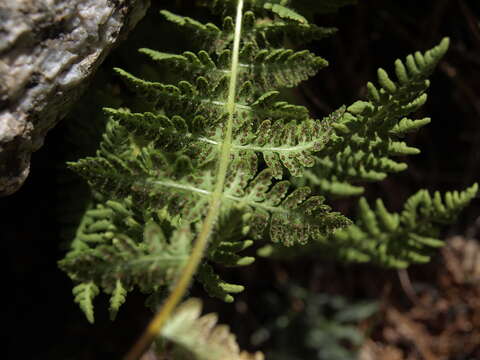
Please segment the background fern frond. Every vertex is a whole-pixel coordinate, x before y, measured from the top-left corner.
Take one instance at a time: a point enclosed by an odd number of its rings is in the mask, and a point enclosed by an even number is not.
[[[197,299],[189,299],[177,308],[170,319],[160,333],[156,342],[155,352],[160,356],[167,356],[173,360],[187,359],[198,360],[264,360],[263,354],[259,352],[252,354],[240,350],[234,335],[230,333],[228,326],[224,325],[217,325],[217,317],[214,313],[201,316],[202,306],[201,301]]]

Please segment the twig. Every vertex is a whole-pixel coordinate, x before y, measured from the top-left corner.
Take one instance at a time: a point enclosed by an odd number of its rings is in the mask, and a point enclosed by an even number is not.
[[[407,296],[414,305],[418,305],[420,301],[419,300],[413,287],[408,273],[406,269],[401,269],[397,271],[402,288]]]

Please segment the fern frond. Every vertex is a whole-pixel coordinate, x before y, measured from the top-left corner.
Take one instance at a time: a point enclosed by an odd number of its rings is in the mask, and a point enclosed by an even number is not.
[[[279,17],[273,21],[262,16],[258,21],[254,11],[245,11],[243,18],[243,31],[241,41],[246,44],[248,43],[257,44],[262,47],[282,47],[286,39],[297,46],[333,35],[338,30],[335,28],[321,27],[309,23],[302,16],[290,9],[277,5],[269,4],[266,8],[263,4],[259,7],[264,11],[268,10],[271,16],[279,15],[277,13],[285,14],[284,18]],[[190,18],[176,15],[164,10],[160,12],[167,20],[186,30],[197,38],[201,48],[213,53],[220,54],[231,46],[234,21],[231,16],[225,16],[221,28],[211,23],[202,24],[195,20]],[[224,3],[220,5],[223,9],[234,8],[237,4],[233,2],[229,6]],[[208,5],[216,5],[210,2]],[[288,17],[296,18],[296,20]]]
[[[359,219],[356,224],[344,230],[339,231],[334,235],[341,244],[349,243],[350,249],[343,248],[339,253],[347,260],[371,261],[385,266],[396,267],[405,267],[412,263],[421,263],[430,261],[431,249],[443,246],[443,241],[437,238],[440,230],[440,225],[453,223],[462,209],[468,205],[473,198],[477,195],[478,185],[476,184],[462,192],[446,192],[443,197],[436,191],[433,197],[426,190],[422,190],[409,198],[405,204],[403,210],[400,214],[390,213],[386,210],[381,200],[377,200],[376,209],[372,210],[364,198],[359,201]]]
[[[273,13],[280,18],[284,20],[291,21],[299,23],[304,24],[308,22],[306,18],[294,10],[285,6],[284,5],[270,2],[268,2],[263,5],[263,9],[269,10]]]
[[[247,266],[254,262],[256,258],[249,256],[243,256],[238,254],[251,247],[254,243],[252,240],[244,238],[249,235],[249,227],[248,223],[250,216],[235,207],[232,211],[220,214],[219,220],[215,232],[212,236],[209,248],[205,257],[212,262],[227,267]]]
[[[251,222],[265,225],[255,230],[254,235],[260,239],[267,228],[272,241],[286,244],[305,243],[310,238],[348,224],[348,220],[339,214],[330,211],[329,207],[323,204],[323,197],[309,196],[310,190],[307,186],[289,193],[289,181],[277,182],[272,188],[273,172],[269,169],[264,170],[257,175],[256,155],[242,154],[243,159],[232,163],[232,174],[227,178],[224,192],[221,200],[224,206],[223,211],[241,207],[253,216]],[[137,203],[156,208],[166,208],[171,215],[178,214],[187,222],[196,221],[202,216],[213,187],[211,174],[203,172],[196,176],[189,175],[172,179],[167,176],[174,174],[172,167],[164,158],[155,157],[156,153],[144,149],[140,158],[130,162],[113,158],[107,160],[103,158],[86,158],[74,165],[75,170],[86,178],[91,185],[108,192],[113,198],[119,198],[130,192]]]
[[[127,130],[132,135],[136,136],[145,143],[151,143],[157,148],[161,149],[167,152],[174,152],[183,149],[193,141],[204,135],[205,127],[205,118],[199,115],[189,119],[189,121],[180,116],[175,115],[170,118],[161,114],[155,114],[150,112],[138,113],[133,113],[124,109],[116,109],[104,108],[104,112],[112,118],[111,123],[114,127],[116,122]]]
[[[287,40],[296,46],[300,46],[315,41],[321,40],[329,37],[333,35],[337,32],[337,28],[329,27],[322,27],[309,23],[305,23],[282,21],[274,21],[272,22],[265,22],[257,25],[250,35],[251,39],[255,38],[259,44],[265,43],[273,47],[283,46],[284,42]]]
[[[240,350],[234,335],[230,333],[228,326],[224,325],[217,325],[217,315],[213,313],[201,316],[202,306],[201,301],[197,299],[189,299],[177,308],[158,336],[155,352],[160,356],[165,356],[174,360],[186,359],[199,360],[264,360],[263,354],[259,352],[252,354]]]
[[[439,239],[440,227],[454,222],[460,213],[477,195],[479,185],[475,184],[461,192],[448,192],[443,195],[436,191],[433,196],[426,190],[419,191],[408,199],[400,213],[390,213],[385,207],[382,201],[378,199],[374,210],[363,197],[359,200],[358,213],[358,219],[353,225],[337,231],[330,237],[319,239],[309,247],[303,248],[298,248],[299,253],[310,253],[316,250],[349,262],[369,262],[389,267],[402,268],[414,263],[424,263],[429,261],[433,249],[443,246],[443,241]],[[268,246],[260,250],[261,256],[281,256],[288,253],[281,247]]]
[[[77,282],[81,283],[74,288],[75,301],[79,303],[89,321],[93,323],[93,309],[92,300],[99,292],[101,288],[106,294],[111,294],[110,303],[111,319],[115,318],[119,308],[125,301],[127,293],[137,285],[142,292],[153,293],[171,284],[188,258],[190,250],[191,234],[187,228],[182,228],[174,232],[168,241],[159,226],[153,223],[147,223],[142,241],[136,241],[124,234],[135,233],[136,224],[130,224],[127,218],[123,227],[117,222],[118,229],[106,236],[105,229],[97,227],[99,244],[95,243],[88,243],[88,248],[69,253],[66,258],[59,262],[59,266]],[[112,215],[111,211],[102,207],[89,211],[90,217]]]
[[[74,165],[74,169],[80,174],[86,178],[90,185],[102,190],[114,199],[121,199],[127,194],[131,195],[134,202],[140,206],[166,210],[170,216],[180,215],[182,219],[187,222],[198,220],[204,213],[212,187],[213,176],[205,171],[201,173],[205,178],[180,175],[176,178],[171,178],[175,171],[182,168],[188,170],[191,166],[191,160],[185,156],[177,160],[173,165],[160,153],[151,149],[143,149],[138,159],[126,161],[114,156],[109,161],[104,158],[86,158]]]
[[[117,279],[116,283],[110,298],[110,309],[109,307],[110,314],[110,318],[111,320],[115,320],[115,319],[120,307],[125,303],[128,290],[124,288],[120,279]]]
[[[396,60],[395,69],[398,81],[393,81],[383,69],[378,69],[378,80],[380,88],[368,82],[369,101],[358,101],[347,108],[347,112],[338,122],[333,124],[336,132],[332,146],[319,155],[318,165],[313,169],[313,175],[322,174],[323,181],[316,184],[327,194],[333,188],[335,183],[349,183],[357,181],[381,181],[390,173],[406,170],[407,164],[392,160],[391,157],[418,154],[419,150],[399,140],[402,135],[408,132],[414,131],[429,123],[429,119],[412,120],[407,118],[410,113],[414,112],[425,103],[427,97],[425,93],[429,85],[428,77],[431,73],[448,48],[449,41],[446,37],[440,44],[422,55],[420,52],[407,56],[406,61]],[[348,189],[346,193],[339,195],[349,195]]]
[[[320,121],[311,119],[305,120],[299,123],[293,120],[285,124],[280,121],[273,122],[269,120],[265,120],[260,124],[256,130],[252,129],[251,124],[247,123],[238,130],[240,143],[233,145],[234,150],[249,151],[253,151],[261,154],[265,163],[272,171],[274,177],[280,180],[283,176],[283,166],[287,169],[292,176],[300,176],[304,174],[304,169],[315,165],[315,158],[314,154],[320,152],[330,139],[332,131],[331,123],[341,114],[343,108]]]
[[[81,283],[73,288],[72,292],[75,298],[75,302],[77,302],[84,313],[87,319],[90,323],[94,323],[93,299],[99,294],[99,290],[95,283],[91,281],[87,282]]]
[[[307,169],[304,173],[304,179],[301,181],[297,181],[303,185],[307,183],[316,188],[317,186],[323,192],[332,196],[337,197],[341,197],[356,196],[360,195],[364,192],[364,188],[361,186],[356,186],[346,181],[341,181],[335,176],[331,176],[331,179],[321,177],[314,172]],[[327,163],[327,166],[331,166],[331,163]]]
[[[115,232],[125,224],[128,224],[129,234],[136,234],[141,233],[142,227],[130,208],[132,202],[128,199],[123,200],[125,201],[120,202],[109,200],[103,204],[99,204],[87,210],[82,221],[82,225],[78,229],[75,237],[73,241],[73,253],[80,252],[92,246],[96,246],[111,241],[115,234]]]
[[[211,296],[219,299],[225,302],[230,303],[234,301],[232,294],[235,294],[243,292],[245,288],[241,285],[229,283],[222,280],[218,274],[216,274],[212,266],[207,263],[203,263],[199,268],[197,273],[196,278],[199,282],[203,284],[204,290]]]
[[[184,28],[188,30],[201,39],[206,42],[216,42],[216,39],[220,37],[221,33],[221,29],[216,26],[215,24],[211,23],[204,24],[192,18],[178,15],[166,10],[162,10],[160,13],[169,21],[175,24],[180,27]]]
[[[276,178],[281,178],[284,165],[294,177],[302,175],[303,168],[314,166],[313,153],[317,153],[329,139],[331,131],[328,118],[321,122],[309,118],[307,109],[276,100],[279,93],[272,88],[295,86],[327,64],[325,60],[306,51],[296,51],[272,47],[260,48],[256,37],[249,38],[250,31],[258,30],[261,25],[257,24],[253,13],[248,11],[243,15],[245,23],[238,68],[239,89],[236,105],[233,151],[253,151],[261,154],[267,165],[274,169]],[[145,49],[140,50],[160,62],[183,68],[183,72],[188,74],[189,81],[182,80],[176,85],[147,82],[117,68],[118,73],[129,87],[151,104],[153,109],[161,109],[164,114],[158,115],[160,125],[169,118],[176,117],[187,123],[195,122],[203,124],[204,136],[193,136],[192,132],[183,131],[183,137],[178,138],[169,133],[164,139],[174,138],[171,142],[180,146],[192,140],[199,140],[191,148],[190,153],[201,154],[202,159],[213,158],[222,144],[223,133],[217,130],[225,120],[223,111],[226,104],[229,65],[231,60],[231,49],[223,49],[217,54],[210,54],[203,50],[197,53],[185,52],[181,55],[167,54]],[[233,27],[231,19],[225,17],[224,27],[230,39]],[[153,115],[147,114],[135,116],[142,121],[148,116],[148,122],[155,123]],[[276,134],[267,143],[265,136],[269,133]],[[283,12],[278,6],[274,6],[270,8]],[[158,131],[150,131],[151,137]]]
[[[321,121],[309,119],[307,108],[292,105],[282,101],[276,101],[279,92],[270,91],[255,99],[244,89],[254,86],[248,81],[242,85],[237,111],[234,139],[232,147],[232,152],[247,151],[261,153],[267,165],[273,169],[276,178],[282,178],[283,164],[293,176],[300,176],[304,168],[314,166],[314,153],[318,153],[329,140],[332,131],[331,124],[343,115],[343,108]],[[209,159],[222,143],[222,133],[217,131],[223,120],[223,106],[225,106],[225,92],[218,91],[218,87],[225,86],[222,78],[216,87],[202,86],[202,90],[186,82],[183,83],[188,92],[174,86],[169,86],[167,92],[157,94],[166,114],[173,116],[169,118],[163,115],[154,115],[150,113],[138,114],[130,114],[124,111],[107,110],[117,120],[129,127],[133,125],[135,133],[145,133],[148,140],[155,141],[155,145],[167,149],[173,145],[173,150],[178,150],[185,145],[191,145],[190,153],[201,154],[202,160]],[[194,118],[191,122],[186,121],[187,117]],[[202,132],[197,131],[203,125]],[[166,131],[165,127],[174,128]],[[156,123],[157,130],[152,129]],[[157,139],[166,144],[158,143]],[[188,127],[193,127],[190,133]],[[129,73],[126,78],[131,79]]]
[[[164,17],[207,41],[210,45],[197,52],[188,51],[178,55],[144,49],[140,50],[160,64],[178,69],[179,81],[172,84],[147,81],[120,69],[114,69],[129,89],[137,95],[142,112],[135,112],[128,108],[104,110],[110,118],[100,148],[96,155],[68,165],[112,203],[100,204],[93,211],[102,212],[102,216],[89,222],[78,236],[82,238],[82,250],[71,252],[60,265],[76,281],[92,281],[112,297],[111,311],[114,316],[125,297],[125,292],[137,287],[148,293],[156,293],[171,282],[188,255],[189,248],[186,244],[179,254],[173,248],[179,235],[192,227],[198,228],[206,218],[212,233],[211,242],[197,277],[209,293],[226,301],[233,301],[232,294],[242,291],[244,286],[224,282],[215,272],[213,266],[244,266],[252,263],[255,258],[238,254],[253,244],[252,239],[266,239],[287,245],[302,244],[349,224],[349,220],[329,208],[321,197],[311,196],[309,187],[293,188],[288,181],[279,181],[287,170],[290,175],[301,176],[305,169],[315,164],[315,157],[331,139],[331,123],[344,113],[344,109],[322,120],[311,119],[306,108],[287,103],[279,98],[278,88],[295,86],[328,64],[325,60],[308,52],[282,48],[283,40],[290,35],[312,39],[331,34],[333,30],[315,27],[294,11],[279,3],[262,3],[260,14],[255,2],[246,2],[252,11],[246,11],[241,17],[244,23],[243,30],[237,34],[235,52],[233,46],[234,20],[225,15],[222,27],[162,11]],[[150,247],[143,227],[153,221],[160,226],[158,231],[166,235],[162,246]],[[221,219],[232,219],[232,215],[242,219],[227,237]],[[207,216],[212,210],[212,201],[219,204],[214,219]],[[113,209],[112,204],[121,204],[125,209]],[[129,223],[122,222],[120,214],[124,215]]]
[[[316,27],[289,6],[295,3],[284,0],[245,0],[247,11],[242,12],[243,0],[212,0],[207,4],[224,15],[221,26],[162,11],[163,17],[197,36],[199,49],[173,54],[146,49],[140,51],[162,66],[173,68],[169,83],[149,81],[120,69],[114,69],[135,97],[132,108],[104,109],[109,121],[97,154],[69,164],[99,194],[98,203],[88,210],[77,233],[73,249],[59,265],[78,285],[74,295],[89,319],[93,321],[93,297],[101,290],[110,295],[110,312],[113,319],[129,293],[136,288],[158,300],[173,285],[173,290],[155,319],[153,328],[161,326],[184,294],[194,275],[210,295],[231,303],[244,286],[227,282],[219,275],[221,267],[250,265],[255,259],[242,253],[257,241],[268,240],[273,243],[261,253],[290,250],[290,254],[304,251],[327,253],[349,261],[372,261],[383,265],[400,267],[427,260],[430,248],[439,246],[437,224],[450,222],[477,192],[476,186],[464,192],[430,196],[424,191],[412,197],[400,214],[389,213],[380,201],[374,211],[363,198],[359,203],[359,217],[355,224],[330,208],[320,194],[359,195],[363,190],[355,181],[380,181],[389,173],[403,171],[407,165],[391,158],[420,152],[402,141],[401,136],[425,125],[429,119],[413,120],[406,118],[426,101],[427,78],[448,47],[448,39],[423,55],[419,53],[396,62],[397,81],[393,81],[383,69],[378,72],[379,88],[368,83],[369,99],[341,108],[323,119],[312,119],[307,108],[283,101],[279,88],[295,86],[327,65],[327,61],[309,51],[284,48],[287,41],[303,42],[330,35],[334,29]],[[177,344],[193,358],[212,358],[219,344],[213,340],[217,331],[230,339],[222,330],[210,331],[216,322],[199,318],[198,304],[179,308],[177,315],[184,320],[165,326],[163,336]],[[219,347],[219,359],[241,359],[249,356]],[[150,328],[138,347],[146,344],[154,331]],[[348,1],[327,1],[333,8]],[[198,321],[204,334],[196,334]],[[237,15],[234,19],[230,10],[237,7]]]
[[[244,215],[241,210],[233,208],[232,211],[220,214],[219,221],[213,234],[206,255],[206,260],[200,267],[196,277],[199,282],[202,283],[205,290],[210,296],[220,299],[226,302],[234,302],[233,294],[241,293],[244,289],[243,285],[234,284],[225,282],[215,271],[211,264],[217,264],[226,267],[236,267],[249,265],[255,261],[255,257],[239,255],[239,253],[247,249],[253,245],[253,240],[243,240],[249,234],[248,216]]]
[[[297,51],[282,48],[258,50],[256,44],[252,43],[245,46],[240,54],[239,79],[241,83],[250,81],[254,88],[264,92],[274,89],[285,87],[293,87],[317,73],[322,68],[328,66],[328,62],[322,58],[313,54],[307,50]],[[197,53],[187,51],[181,55],[164,53],[149,49],[140,49],[140,51],[162,65],[178,69],[192,81],[198,77],[206,74],[209,80],[217,81],[227,74],[232,52],[228,49],[224,50],[214,59],[204,50]]]
[[[298,188],[290,192],[290,183],[286,181],[277,182],[272,185],[273,175],[271,170],[265,169],[252,178],[253,174],[251,164],[245,161],[240,161],[236,166],[235,176],[231,176],[225,188],[225,204],[228,208],[229,203],[242,206],[251,217],[249,220],[251,237],[262,239],[266,231],[271,241],[289,246],[296,244],[305,244],[308,240],[342,227],[349,225],[349,220],[338,213],[332,212],[330,208],[323,203],[324,199],[319,196],[310,196],[311,190],[307,187]],[[243,190],[236,184],[248,184]]]

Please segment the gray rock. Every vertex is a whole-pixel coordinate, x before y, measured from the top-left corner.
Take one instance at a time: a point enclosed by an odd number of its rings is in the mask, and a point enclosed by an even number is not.
[[[67,113],[72,104],[77,100],[87,86],[92,75],[116,43],[128,33],[144,15],[151,0],[0,0],[0,197],[15,192],[23,183],[29,172],[31,154],[40,148],[48,131],[56,125]]]

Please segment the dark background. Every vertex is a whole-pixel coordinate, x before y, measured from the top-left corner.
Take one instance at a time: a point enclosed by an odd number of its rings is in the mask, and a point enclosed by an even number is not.
[[[424,51],[438,43],[444,35],[451,37],[451,48],[433,76],[428,103],[418,112],[417,117],[431,116],[432,123],[409,138],[409,143],[422,149],[422,154],[408,158],[409,169],[369,188],[367,195],[371,197],[381,196],[392,210],[398,210],[408,196],[421,188],[436,190],[461,189],[480,179],[480,4],[476,1],[439,0],[433,1],[396,1],[362,0],[358,5],[345,7],[336,14],[315,16],[318,25],[339,27],[339,33],[334,37],[309,46],[313,50],[330,61],[331,65],[296,90],[297,95],[310,105],[314,115],[319,117],[364,96],[366,82],[374,79],[378,66],[393,72],[393,61],[417,50]],[[88,324],[71,295],[72,282],[56,266],[65,253],[65,242],[61,235],[63,226],[58,216],[67,202],[83,200],[72,200],[68,181],[63,181],[62,165],[70,149],[65,140],[71,131],[66,122],[79,121],[74,109],[67,120],[50,133],[43,148],[33,155],[31,173],[24,186],[15,194],[0,200],[2,243],[8,254],[8,268],[3,287],[7,306],[4,310],[5,328],[8,335],[7,359],[101,359],[120,358],[139,334],[151,315],[139,294],[130,295],[114,324],[108,320],[106,296],[96,298],[96,325]],[[312,291],[341,294],[353,300],[378,299],[406,311],[413,305],[401,285],[396,271],[360,266],[349,267],[317,260],[305,260],[291,263],[260,260],[247,269],[230,272],[225,276],[247,285],[246,293],[239,295],[236,305],[227,305],[207,299],[206,310],[219,312],[222,322],[230,324],[243,347],[254,349],[249,337],[267,318],[269,309],[262,307],[262,294],[269,291],[280,293],[286,283],[295,282]],[[108,76],[111,66],[128,66],[132,61],[132,49],[144,46],[163,49],[174,46],[180,39],[163,34],[158,13],[160,6],[154,4],[149,13],[127,41],[114,52],[102,67],[100,76]],[[430,265],[412,267],[409,271],[411,281],[437,286],[439,272],[443,270],[443,259],[440,253]],[[445,235],[462,234],[469,230],[469,236],[476,236],[475,221],[480,213],[480,203],[477,199],[462,215],[457,225],[445,230]],[[448,355],[448,359],[478,359],[480,355],[474,345]],[[161,4],[184,13],[191,12],[192,6],[189,1],[166,1]],[[385,318],[377,318],[371,334],[377,341],[389,342],[381,330]],[[413,344],[402,348],[413,359],[426,357],[416,353]],[[432,337],[441,332],[441,323],[427,325]],[[202,291],[194,287],[191,294],[202,296]],[[83,192],[79,190],[74,194],[81,198]],[[274,339],[262,347],[273,346]]]

